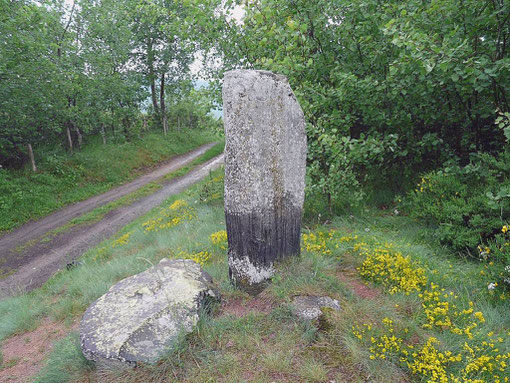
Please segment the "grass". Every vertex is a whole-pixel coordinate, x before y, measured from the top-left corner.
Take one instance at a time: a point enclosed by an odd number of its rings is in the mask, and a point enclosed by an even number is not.
[[[509,296],[488,292],[484,264],[456,257],[433,245],[422,234],[422,227],[410,218],[366,211],[363,218],[337,217],[330,224],[305,228],[308,235],[303,241],[303,252],[300,258],[288,260],[278,265],[278,272],[263,296],[252,298],[233,288],[228,282],[225,243],[213,244],[209,235],[225,228],[222,201],[216,190],[221,190],[220,173],[213,173],[211,177],[181,195],[170,198],[163,206],[169,206],[178,199],[188,201],[188,207],[196,211],[196,218],[159,230],[147,231],[144,223],[160,217],[160,208],[126,226],[114,239],[104,242],[84,255],[81,265],[56,275],[41,288],[27,295],[0,302],[0,340],[34,327],[45,316],[70,323],[81,316],[88,305],[104,293],[116,281],[144,270],[164,257],[176,257],[182,251],[192,254],[207,250],[212,255],[204,266],[216,282],[223,298],[223,307],[217,306],[202,318],[193,332],[181,340],[175,349],[158,363],[120,372],[95,372],[92,366],[84,361],[73,334],[55,346],[46,366],[37,378],[36,382],[97,381],[120,382],[266,382],[277,381],[300,382],[320,382],[334,380],[338,382],[434,382],[429,373],[439,365],[445,368],[449,382],[456,377],[460,381],[497,382],[496,374],[504,382],[505,371],[472,370],[462,381],[464,367],[482,357],[510,352]],[[473,338],[450,332],[448,326],[422,327],[427,321],[419,294],[429,287],[430,281],[459,297],[450,301],[460,310],[468,309],[473,301],[474,312],[480,311],[486,320],[473,330]],[[390,254],[399,253],[408,258],[409,268],[406,272],[412,278],[416,270],[423,268],[428,284],[420,292],[404,290],[407,285],[398,279],[374,283],[378,274],[373,270],[363,279],[358,269],[366,264],[367,255],[389,244]],[[340,300],[341,312],[325,311],[322,319],[315,325],[300,320],[292,315],[290,304],[293,297],[300,294],[327,295]],[[377,345],[392,335],[421,351],[432,337],[440,342],[433,345],[429,360],[416,356],[402,361],[402,354],[388,345],[383,357]],[[462,355],[462,362],[443,363],[437,355],[448,351]],[[233,306],[252,307],[240,316],[228,308]],[[417,372],[412,369],[416,361],[428,367]],[[452,317],[462,328],[472,322],[456,318]],[[391,283],[402,287],[390,294]],[[471,360],[465,343],[474,349]],[[392,321],[390,334],[384,318]],[[497,343],[497,353],[489,346],[490,342]]]
[[[157,133],[150,133],[141,138],[134,138],[128,142],[119,142],[111,141],[105,145],[92,136],[81,152],[77,152],[70,156],[58,148],[35,150],[39,154],[38,165],[39,171],[35,174],[27,169],[19,171],[0,169],[0,233],[11,230],[31,220],[42,217],[67,205],[106,191],[115,186],[135,178],[147,168],[165,160],[172,156],[184,153],[215,139],[208,131],[193,130],[180,132],[172,131],[167,136]]]
[[[79,338],[78,334],[73,332],[65,338],[55,343],[54,348],[57,352],[52,353],[46,365],[37,377],[35,377],[34,383],[63,383],[67,382],[75,376],[79,374],[82,374],[92,369],[92,365],[89,361],[85,359],[81,351]],[[68,364],[70,360],[74,361],[72,365]]]

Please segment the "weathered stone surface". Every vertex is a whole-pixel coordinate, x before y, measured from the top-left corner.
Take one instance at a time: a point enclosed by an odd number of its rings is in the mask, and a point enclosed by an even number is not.
[[[340,305],[338,300],[325,296],[320,297],[314,296],[298,296],[293,299],[292,304],[294,310],[294,314],[298,317],[305,320],[314,320],[319,319],[322,314],[322,310],[325,308],[334,309],[332,310],[340,311]]]
[[[277,75],[267,71],[237,70],[225,73],[223,88],[223,105],[226,140],[225,155],[225,211],[229,246],[228,255],[231,280],[250,293],[257,293],[274,272],[273,265],[275,260],[299,254],[302,209],[304,198],[306,155],[307,148],[304,115],[285,76]]]
[[[177,260],[163,259],[159,264],[143,272],[120,281],[88,308],[81,321],[80,332],[82,351],[87,359],[95,361],[100,368],[122,368],[140,362],[150,363],[156,361],[163,355],[169,351],[181,332],[190,332],[199,319],[199,312],[209,299],[220,298],[212,288],[212,278],[192,260]]]

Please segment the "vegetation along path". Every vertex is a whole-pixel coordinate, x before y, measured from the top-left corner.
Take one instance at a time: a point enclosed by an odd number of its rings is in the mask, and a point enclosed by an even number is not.
[[[214,146],[213,143],[204,145],[184,155],[178,156],[155,170],[129,183],[103,194],[65,208],[40,220],[28,224],[0,238],[0,267],[4,275],[11,274],[0,280],[0,299],[12,295],[38,287],[60,268],[72,262],[86,250],[111,235],[132,220],[157,206],[172,194],[178,193],[207,175],[209,171],[219,166],[223,160],[222,154],[196,167],[186,175],[166,182],[155,193],[110,211],[101,220],[88,224],[72,226],[50,238],[36,241],[43,236],[62,227],[73,219],[135,191],[148,184],[192,162]]]

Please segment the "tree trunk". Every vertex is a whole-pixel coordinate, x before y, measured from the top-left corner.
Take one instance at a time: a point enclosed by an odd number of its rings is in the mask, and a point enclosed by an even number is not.
[[[80,152],[82,150],[83,138],[83,137],[78,126],[77,126],[73,124],[73,126],[78,138],[78,146]]]
[[[166,113],[165,98],[165,75],[164,72],[161,76],[160,89],[160,101],[161,115],[161,119],[164,133],[166,136],[168,129],[168,122]]]
[[[156,90],[154,77],[153,73],[151,76],[151,86],[150,84],[151,90],[151,94],[154,111],[156,115],[159,115],[159,108],[156,95]]]
[[[147,63],[149,70],[149,79],[151,91],[151,96],[154,112],[159,116],[159,108],[157,100],[156,91],[155,80],[155,76],[153,64],[154,60],[154,53],[152,49],[152,40],[153,39],[149,38],[147,44]]]
[[[30,158],[32,169],[33,172],[37,172],[37,170],[34,157],[33,150],[31,144],[29,144],[31,143],[27,144],[28,152]]]
[[[66,132],[68,141],[69,149],[71,156],[73,153],[73,144],[70,130],[69,125],[68,123],[66,127]]]
[[[101,134],[103,142],[103,144],[107,145],[105,144],[107,143],[106,141],[106,134],[104,126],[104,124],[101,124]]]

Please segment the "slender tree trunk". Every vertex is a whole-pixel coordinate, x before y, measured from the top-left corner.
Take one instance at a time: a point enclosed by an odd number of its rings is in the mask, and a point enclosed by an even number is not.
[[[32,169],[33,172],[37,172],[37,170],[35,162],[33,150],[31,144],[29,144],[31,143],[27,144],[28,152],[31,163]]]
[[[73,144],[70,130],[69,126],[69,122],[66,127],[66,133],[68,141],[69,150],[71,155],[73,154]]]
[[[159,106],[157,101],[156,90],[154,75],[155,74],[152,74],[150,75],[151,79],[151,86],[150,84],[151,90],[151,94],[154,111],[156,115],[159,115]],[[151,72],[153,72],[152,67],[150,71]]]
[[[164,72],[161,76],[160,89],[160,100],[161,116],[161,120],[163,128],[164,134],[166,135],[168,131],[168,122],[166,113],[165,98],[165,76]]]
[[[149,78],[151,93],[151,97],[154,110],[155,114],[159,116],[159,108],[157,100],[155,80],[156,76],[154,72],[154,68],[153,64],[154,60],[154,53],[152,49],[152,40],[149,36],[147,43],[147,63],[149,70]]]
[[[101,124],[101,134],[103,142],[103,143],[105,146],[107,142],[106,141],[106,134],[104,126],[104,124]]]
[[[80,152],[82,150],[83,138],[83,137],[78,126],[77,126],[73,124],[73,126],[78,138],[78,146]]]

